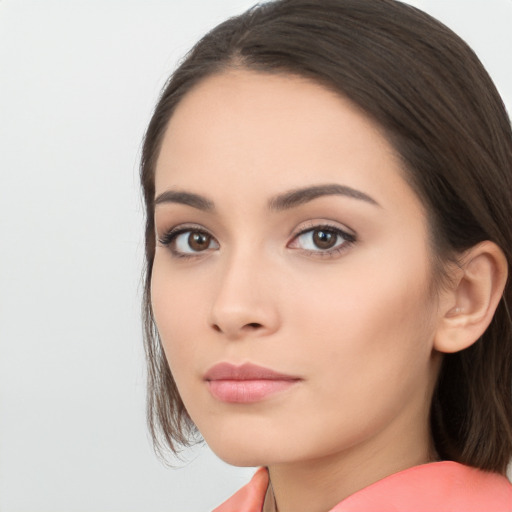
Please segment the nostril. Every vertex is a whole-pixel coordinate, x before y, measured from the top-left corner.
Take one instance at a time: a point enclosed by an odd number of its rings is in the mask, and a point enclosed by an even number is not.
[[[248,323],[242,326],[242,330],[256,330],[262,327],[262,324],[254,322],[250,323]],[[218,332],[222,333],[223,331],[221,327],[217,324],[212,324],[212,328],[217,332]]]
[[[249,322],[245,323],[241,322],[240,323],[236,322],[231,323],[227,321],[224,323],[220,322],[216,323],[211,322],[211,328],[218,333],[227,335],[229,337],[237,337],[244,334],[248,334],[254,332],[260,332],[264,330],[265,325],[261,323],[257,322]]]

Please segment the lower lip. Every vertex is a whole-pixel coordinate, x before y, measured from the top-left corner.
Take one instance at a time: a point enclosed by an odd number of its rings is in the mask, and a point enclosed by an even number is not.
[[[220,380],[208,381],[208,386],[211,393],[214,397],[221,401],[231,403],[252,403],[260,401],[270,396],[288,389],[298,382],[297,380],[277,380],[261,379],[259,380]]]

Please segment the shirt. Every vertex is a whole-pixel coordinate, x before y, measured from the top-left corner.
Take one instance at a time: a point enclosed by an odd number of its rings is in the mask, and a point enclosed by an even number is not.
[[[506,477],[495,473],[484,471],[450,461],[443,461],[416,466],[391,475],[351,495],[332,508],[329,512],[512,512],[512,486]],[[255,474],[250,482],[212,512],[276,512],[276,507],[266,468],[260,468]]]

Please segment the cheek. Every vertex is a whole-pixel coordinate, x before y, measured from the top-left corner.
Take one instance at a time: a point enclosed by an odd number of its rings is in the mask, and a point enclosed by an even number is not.
[[[157,254],[154,261],[151,283],[151,301],[154,318],[171,371],[175,377],[179,369],[183,367],[182,362],[189,360],[194,357],[194,353],[198,351],[198,344],[201,338],[197,334],[197,329],[203,318],[200,311],[203,304],[198,301],[198,294],[194,287],[188,283],[184,276],[172,271],[170,266],[166,264],[166,254]]]
[[[426,262],[417,256],[413,259],[396,260],[394,265],[360,264],[348,265],[337,275],[333,272],[327,282],[317,278],[308,280],[303,288],[306,292],[298,292],[289,300],[293,302],[289,313],[297,319],[298,331],[312,361],[317,361],[316,372],[320,373],[330,368],[332,379],[350,383],[352,390],[354,382],[367,383],[368,393],[381,383],[395,382],[395,376],[400,373],[408,375],[413,379],[415,370],[427,371],[433,340],[432,305],[429,293],[429,279]]]
[[[341,444],[354,442],[374,432],[400,415],[405,408],[417,409],[423,407],[432,375],[430,366],[433,334],[432,306],[428,293],[428,277],[422,264],[408,266],[401,265],[382,271],[361,273],[355,268],[339,277],[340,286],[328,288],[318,279],[307,280],[303,289],[308,291],[290,296],[290,313],[295,319],[293,357],[301,367],[308,368],[308,389],[300,410],[308,410],[308,422],[297,419],[297,424],[303,425],[305,440],[310,438],[309,431],[323,431],[326,451],[337,438]]]
[[[151,299],[154,317],[166,359],[180,396],[191,415],[194,410],[194,404],[201,402],[202,390],[200,386],[201,381],[200,376],[197,372],[197,367],[204,367],[202,360],[205,354],[204,346],[205,304],[205,290],[196,286],[181,273],[173,271],[166,261],[165,253],[155,258],[151,283]],[[194,422],[197,414],[194,414]]]

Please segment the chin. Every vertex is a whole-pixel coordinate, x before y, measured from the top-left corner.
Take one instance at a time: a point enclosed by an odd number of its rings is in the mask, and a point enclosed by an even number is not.
[[[273,462],[276,462],[276,450],[267,444],[262,442],[258,439],[249,439],[237,436],[228,436],[226,437],[213,439],[208,436],[203,437],[211,450],[222,460],[228,464],[239,467],[251,467],[266,466]]]

